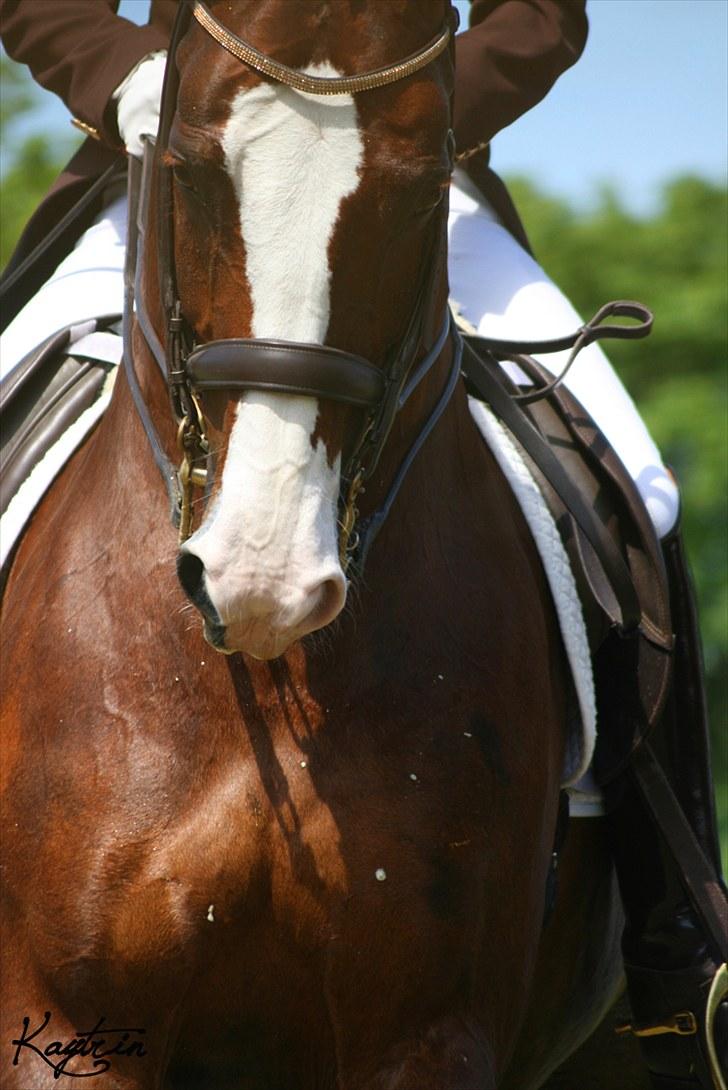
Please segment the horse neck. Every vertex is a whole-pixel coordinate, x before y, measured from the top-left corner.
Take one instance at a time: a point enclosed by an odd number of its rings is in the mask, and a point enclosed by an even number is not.
[[[111,403],[81,460],[61,482],[60,487],[73,493],[74,516],[79,536],[104,542],[104,546],[121,557],[126,570],[138,568],[140,573],[159,564],[161,557],[170,562],[173,575],[177,534],[171,522],[169,500],[122,368],[117,376]],[[134,333],[134,364],[146,403],[168,456],[175,458],[175,429],[164,381],[149,353],[141,348],[140,337]]]
[[[462,413],[461,398],[456,391],[415,456],[393,503],[385,526],[391,524],[396,531],[387,535],[390,549],[404,538],[396,527],[412,524],[411,512],[419,512],[420,536],[427,531],[427,526],[447,505],[449,491],[462,489],[458,467]],[[400,467],[416,443],[424,426],[446,390],[450,379],[455,346],[450,336],[435,363],[396,416],[375,474],[368,483],[360,507],[364,518],[381,508]],[[409,366],[410,373],[414,372],[440,334],[447,312],[446,254],[444,241],[440,250],[435,250],[435,272],[425,300],[420,340]],[[423,508],[429,515],[422,519]]]

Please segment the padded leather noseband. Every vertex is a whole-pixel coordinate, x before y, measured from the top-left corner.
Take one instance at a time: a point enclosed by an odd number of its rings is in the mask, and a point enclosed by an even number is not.
[[[186,361],[186,370],[189,381],[195,390],[239,390],[254,389],[311,396],[340,402],[363,408],[374,409],[384,396],[385,380],[381,371],[361,357],[326,346],[277,340],[249,339],[227,339],[205,343],[192,351]]]

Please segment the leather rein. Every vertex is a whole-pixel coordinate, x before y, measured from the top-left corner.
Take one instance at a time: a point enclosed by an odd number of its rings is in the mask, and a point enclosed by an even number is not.
[[[173,520],[182,543],[192,532],[193,490],[210,488],[206,467],[209,451],[201,400],[206,390],[259,390],[303,395],[350,405],[363,411],[364,419],[354,449],[341,473],[339,553],[345,571],[353,559],[359,567],[392,505],[408,469],[449,402],[459,378],[463,345],[448,307],[433,343],[416,363],[435,285],[436,264],[429,263],[404,337],[382,370],[362,357],[329,346],[276,340],[234,338],[198,344],[184,316],[176,285],[173,225],[173,171],[163,160],[176,107],[179,78],[174,59],[177,46],[193,17],[223,48],[268,77],[307,93],[325,95],[362,92],[405,78],[430,63],[449,46],[457,25],[457,13],[453,11],[440,34],[420,51],[391,66],[360,75],[321,79],[310,77],[266,57],[222,26],[199,0],[180,3],[168,55],[157,145],[147,140],[141,177],[138,163],[130,159],[129,190],[129,239],[125,277],[124,365],[131,393],[170,499]],[[451,341],[452,359],[445,385],[405,456],[378,511],[358,527],[357,498],[375,470],[396,417]],[[167,456],[143,398],[132,359],[131,340],[133,312],[141,333],[168,386],[183,459],[177,469]],[[148,314],[140,284],[146,246],[145,227],[153,182],[155,159],[158,182],[158,266],[166,339],[163,345]]]

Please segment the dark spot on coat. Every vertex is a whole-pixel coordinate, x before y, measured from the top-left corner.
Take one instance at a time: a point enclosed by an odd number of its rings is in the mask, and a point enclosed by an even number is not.
[[[484,763],[500,783],[506,785],[510,783],[511,778],[504,761],[499,731],[497,727],[482,714],[478,713],[471,716],[469,730],[479,747]]]
[[[432,877],[425,890],[427,902],[434,916],[441,920],[452,920],[461,914],[466,901],[466,885],[461,866],[453,860],[439,854],[432,856],[430,862]]]

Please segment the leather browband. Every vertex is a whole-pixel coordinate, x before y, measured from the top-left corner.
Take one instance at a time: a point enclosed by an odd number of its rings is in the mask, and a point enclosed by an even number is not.
[[[192,386],[199,391],[219,389],[229,390],[256,389],[313,396],[371,409],[379,405],[385,390],[385,379],[383,373],[363,358],[328,346],[273,340],[241,339],[227,339],[205,343],[193,350],[186,361],[186,372]]]
[[[415,73],[436,59],[447,47],[459,24],[459,15],[456,9],[452,8],[444,27],[434,39],[417,52],[393,64],[371,71],[348,76],[326,77],[315,76],[289,67],[262,53],[249,43],[235,35],[216,19],[207,6],[199,0],[193,0],[192,15],[203,28],[225,49],[243,63],[270,78],[301,92],[317,95],[353,94],[381,87],[398,81]]]

